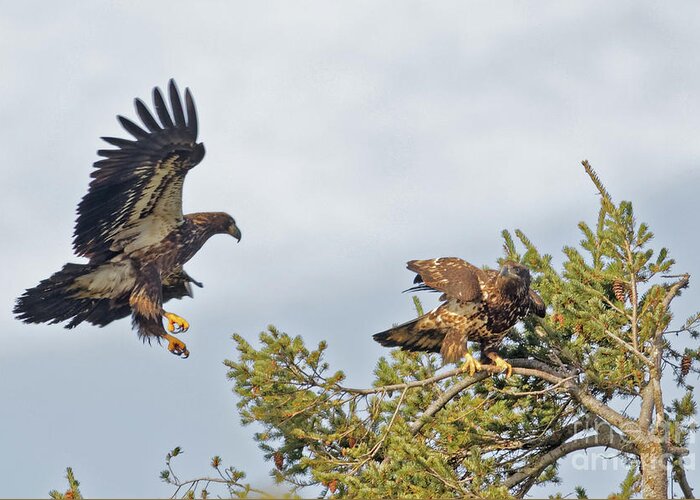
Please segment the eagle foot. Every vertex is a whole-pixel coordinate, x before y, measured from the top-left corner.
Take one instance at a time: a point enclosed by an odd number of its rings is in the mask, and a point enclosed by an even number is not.
[[[189,329],[189,323],[183,318],[173,313],[168,312],[164,312],[163,315],[168,321],[168,331],[175,334],[184,332]]]
[[[481,370],[482,366],[480,362],[475,359],[471,354],[472,353],[467,352],[464,357],[466,359],[461,367],[464,370],[468,371],[470,376],[473,376],[475,372]]]
[[[510,378],[512,375],[512,365],[499,356],[494,356],[492,359],[494,363],[497,367],[501,368],[501,371],[505,373],[506,378]]]
[[[163,336],[168,342],[168,349],[171,353],[181,357],[184,359],[189,356],[189,352],[184,343],[175,337],[169,334],[164,334]]]

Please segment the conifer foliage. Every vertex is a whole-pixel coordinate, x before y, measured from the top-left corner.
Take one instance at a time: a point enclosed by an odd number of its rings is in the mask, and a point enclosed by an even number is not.
[[[71,467],[66,467],[66,478],[68,482],[68,488],[63,494],[57,490],[53,490],[48,493],[50,497],[55,500],[82,500],[83,497],[79,489],[80,482],[75,477]]]
[[[576,451],[599,447],[616,450],[626,459],[629,471],[615,496],[620,498],[639,493],[648,498],[666,498],[669,487],[667,471],[686,497],[692,496],[683,461],[696,409],[689,374],[698,375],[698,350],[673,348],[675,339],[684,336],[698,337],[699,314],[671,331],[671,304],[689,284],[689,274],[673,274],[674,261],[666,248],[652,248],[652,234],[646,224],[636,222],[631,202],[615,203],[587,161],[582,164],[601,197],[596,224],[578,223],[583,238],[577,246],[564,246],[563,270],[554,269],[552,255],[542,254],[522,231],[504,232],[504,259],[519,261],[533,270],[533,285],[549,306],[546,319],[527,317],[522,327],[512,329],[500,352],[512,363],[514,376],[506,379],[490,364],[472,376],[453,366],[441,366],[437,355],[394,351],[379,359],[372,388],[348,388],[343,371],[333,371],[324,360],[325,341],[313,348],[306,346],[301,336],[291,336],[272,327],[260,334],[258,347],[235,334],[239,359],[226,361],[244,424],[257,423],[264,429],[254,436],[270,465],[272,476],[292,491],[307,495],[375,497],[523,496],[535,486],[558,483],[557,468],[560,459]],[[668,401],[662,389],[662,377],[672,380],[687,393],[680,400]],[[574,494],[583,499],[586,491],[577,486]]]

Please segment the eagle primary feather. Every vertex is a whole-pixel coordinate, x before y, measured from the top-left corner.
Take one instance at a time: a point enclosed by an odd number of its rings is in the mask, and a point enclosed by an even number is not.
[[[510,365],[497,355],[496,349],[509,329],[521,318],[531,313],[544,317],[546,310],[545,304],[536,292],[530,289],[530,274],[527,268],[514,262],[505,262],[500,271],[480,269],[459,258],[449,257],[436,259],[408,261],[407,268],[417,273],[414,281],[416,285],[407,291],[425,290],[442,292],[441,304],[433,310],[413,320],[374,335],[375,340],[386,347],[398,346],[405,350],[435,352],[440,352],[445,362],[455,362],[462,358],[466,358],[472,372],[481,365],[467,352],[467,341],[480,342],[482,360],[489,359],[510,373]]]
[[[99,149],[98,154],[104,158],[96,162],[88,192],[79,203],[73,243],[75,254],[89,258],[89,264],[66,264],[63,269],[24,293],[17,301],[14,311],[18,318],[28,323],[69,321],[66,327],[71,328],[84,321],[101,326],[131,314],[133,323],[142,339],[166,339],[171,353],[188,356],[187,346],[163,329],[162,316],[169,320],[169,331],[185,330],[189,324],[177,315],[163,311],[162,304],[168,300],[192,295],[191,283],[201,286],[181,268],[213,234],[228,233],[240,241],[241,233],[231,216],[222,212],[182,214],[182,189],[186,173],[204,158],[204,145],[196,142],[198,126],[195,104],[189,89],[184,92],[184,109],[175,82],[170,80],[168,88],[169,111],[160,89],[153,89],[153,101],[157,120],[140,99],[135,100],[136,111],[145,129],[123,116],[118,116],[119,122],[136,140],[107,137],[102,138],[117,149]]]
[[[153,90],[154,106],[163,126],[159,125],[142,101],[135,99],[137,113],[149,131],[143,129],[123,116],[118,116],[120,123],[137,140],[133,141],[108,137],[102,138],[119,149],[99,149],[98,154],[106,158],[96,162],[89,190],[79,205],[73,243],[76,253],[88,257],[121,250],[131,244],[130,250],[153,245],[182,222],[182,188],[186,173],[200,162],[204,155],[204,146],[197,142],[197,121],[195,105],[189,89],[185,91],[187,117],[186,119],[175,83],[171,80],[169,86],[169,96],[174,118],[170,118],[159,88]]]

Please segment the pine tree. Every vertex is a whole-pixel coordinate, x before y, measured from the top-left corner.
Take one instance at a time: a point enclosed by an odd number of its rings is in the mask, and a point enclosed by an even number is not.
[[[533,285],[549,306],[546,319],[526,318],[521,327],[512,328],[500,352],[512,364],[514,376],[507,379],[492,365],[470,377],[459,368],[442,367],[437,355],[394,351],[377,362],[373,388],[347,388],[343,371],[332,371],[324,359],[325,341],[310,349],[300,336],[293,337],[271,326],[260,335],[258,348],[236,334],[238,359],[226,361],[244,424],[256,422],[265,429],[254,437],[272,466],[271,475],[294,490],[314,485],[322,495],[372,497],[524,496],[536,485],[556,484],[558,461],[572,452],[597,447],[613,448],[627,459],[630,471],[614,498],[626,498],[639,492],[646,498],[667,498],[668,470],[687,498],[693,495],[682,463],[697,406],[686,374],[699,372],[689,360],[699,360],[699,350],[676,351],[670,332],[698,337],[699,313],[671,332],[671,304],[689,284],[688,274],[671,274],[674,262],[666,248],[651,248],[652,234],[646,224],[636,222],[631,202],[615,203],[589,164],[582,165],[601,196],[596,224],[579,223],[583,238],[578,246],[565,246],[563,270],[554,269],[551,255],[542,254],[522,231],[503,231],[505,259],[519,261],[533,270]],[[661,387],[662,376],[671,377],[687,393],[679,400],[667,402]],[[586,498],[585,489],[576,488],[576,497]],[[626,411],[619,411],[621,401],[628,403]]]

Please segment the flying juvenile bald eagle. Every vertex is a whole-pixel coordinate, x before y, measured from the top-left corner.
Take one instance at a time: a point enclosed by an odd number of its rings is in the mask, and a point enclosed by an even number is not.
[[[158,87],[153,89],[153,100],[158,122],[140,99],[135,99],[135,108],[146,129],[119,115],[120,123],[136,140],[107,137],[102,138],[117,148],[97,151],[104,158],[95,163],[89,190],[79,204],[73,244],[76,255],[90,258],[87,264],[66,264],[63,269],[18,297],[14,311],[18,319],[28,323],[71,321],[65,327],[72,328],[84,321],[101,326],[131,314],[133,324],[142,340],[167,340],[169,352],[185,358],[190,354],[184,343],[164,330],[162,318],[167,318],[170,333],[181,333],[189,328],[189,323],[177,315],[164,311],[162,304],[169,299],[192,295],[190,282],[202,287],[185,272],[182,266],[215,234],[228,233],[240,241],[241,233],[231,215],[221,212],[182,214],[182,189],[186,173],[201,161],[205,152],[203,144],[197,142],[197,117],[194,102],[189,89],[185,89],[185,111],[174,80],[169,81],[170,111]]]
[[[430,260],[415,260],[407,262],[407,268],[417,273],[414,281],[417,285],[406,291],[417,291],[426,290],[443,292],[440,300],[444,302],[433,310],[416,319],[374,335],[374,339],[385,347],[400,346],[403,350],[440,352],[445,362],[455,362],[465,357],[465,367],[473,375],[482,365],[467,351],[467,341],[480,342],[482,360],[489,359],[510,376],[513,368],[497,354],[496,349],[509,329],[521,318],[532,313],[544,318],[546,307],[540,296],[529,288],[531,279],[528,269],[514,262],[505,262],[499,271],[480,269],[459,258],[449,257]]]

